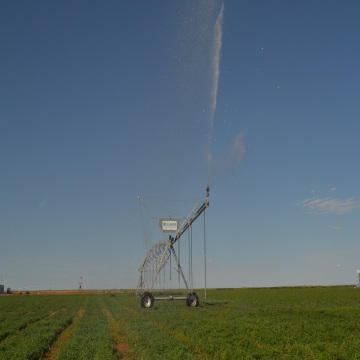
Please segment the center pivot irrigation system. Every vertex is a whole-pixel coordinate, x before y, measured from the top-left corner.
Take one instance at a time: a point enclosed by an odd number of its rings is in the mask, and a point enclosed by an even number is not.
[[[205,211],[209,204],[209,194],[210,186],[206,187],[206,199],[198,201],[194,208],[192,209],[179,228],[177,229],[176,221],[162,221],[166,228],[162,231],[174,231],[174,236],[170,235],[167,241],[161,241],[153,245],[148,251],[139,269],[140,275],[137,288],[137,293],[141,292],[141,306],[144,308],[153,308],[155,300],[185,300],[188,307],[197,307],[199,304],[199,298],[197,293],[193,291],[192,285],[192,234],[191,227],[195,220],[204,212],[204,247],[205,269],[205,298],[206,296],[206,257],[205,224]],[[165,266],[169,264],[171,278],[171,262],[173,258],[176,264],[175,269],[178,274],[180,285],[180,278],[181,278],[187,291],[187,296],[153,296],[154,287],[161,281],[162,273],[165,278]],[[180,264],[180,237],[188,230],[190,230],[189,241],[189,279],[187,280]],[[173,245],[178,241],[178,255]]]

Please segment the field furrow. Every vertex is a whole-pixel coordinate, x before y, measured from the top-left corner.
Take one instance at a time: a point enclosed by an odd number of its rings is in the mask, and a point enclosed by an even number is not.
[[[119,359],[135,360],[135,356],[129,344],[127,339],[122,332],[116,319],[112,316],[108,308],[103,308],[102,310],[110,325],[112,336],[118,360]]]
[[[26,360],[31,359],[38,359],[42,357],[61,331],[68,325],[71,320],[71,317],[65,315],[59,316],[50,316],[34,323],[10,337],[0,345],[0,358],[18,360],[22,359]]]
[[[61,348],[65,343],[71,339],[72,335],[72,334],[78,323],[80,321],[84,314],[84,309],[80,308],[67,327],[63,329],[63,330],[59,335],[51,346],[48,351],[41,359],[44,360],[55,360],[57,357]]]
[[[69,340],[61,347],[58,353],[57,359],[68,359],[80,360],[97,359],[101,360],[108,359],[116,359],[110,327],[106,318],[101,309],[101,297],[94,295],[89,295],[85,310],[83,315],[76,325]]]

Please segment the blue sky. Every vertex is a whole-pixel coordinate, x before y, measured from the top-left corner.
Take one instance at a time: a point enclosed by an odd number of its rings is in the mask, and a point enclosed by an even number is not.
[[[3,1],[0,5],[0,224],[0,272],[4,285],[17,289],[77,288],[81,276],[84,288],[136,288],[139,266],[148,248],[165,236],[151,226],[154,217],[185,216],[199,197],[205,197],[205,187],[210,184],[210,208],[206,211],[207,285],[213,287],[350,284],[357,282],[356,270],[360,268],[360,193],[359,144],[360,50],[358,45],[360,5],[357,1],[242,1],[228,0],[158,1],[69,1],[53,2]],[[195,286],[203,286],[202,223],[199,219],[194,251]],[[147,207],[139,205],[139,195]]]

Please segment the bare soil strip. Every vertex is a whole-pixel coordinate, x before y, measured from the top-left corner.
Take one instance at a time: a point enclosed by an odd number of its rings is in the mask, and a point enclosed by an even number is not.
[[[21,327],[12,332],[9,332],[3,336],[0,340],[0,345],[1,345],[18,334],[18,333],[31,326],[41,321],[47,317],[51,317],[55,315],[56,315],[57,311],[54,311],[43,317],[35,320],[30,321],[20,326]]]
[[[48,353],[41,359],[44,360],[53,360],[57,357],[60,350],[64,343],[65,343],[71,338],[72,334],[78,323],[84,315],[85,311],[84,309],[80,308],[77,313],[72,320],[72,322],[69,326],[64,329],[50,348]]]
[[[165,325],[154,322],[152,322],[154,326],[160,330],[165,332],[174,338],[178,341],[182,342],[189,346],[195,354],[199,355],[202,359],[207,360],[212,360],[214,359],[201,348],[198,346],[191,345],[189,337],[184,334],[180,332],[176,332],[166,327]]]
[[[112,316],[108,310],[103,308],[102,310],[108,321],[110,325],[113,338],[115,345],[116,352],[119,359],[130,360],[134,360],[136,359],[131,348],[128,343],[126,338],[121,332],[117,323],[116,319]]]

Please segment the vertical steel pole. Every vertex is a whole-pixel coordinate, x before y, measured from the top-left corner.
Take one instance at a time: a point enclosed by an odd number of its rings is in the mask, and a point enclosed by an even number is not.
[[[192,225],[190,226],[191,246],[191,291],[193,291],[193,238],[192,229]]]
[[[180,241],[178,241],[178,254],[179,264],[180,262]],[[180,290],[180,271],[178,266],[178,284]]]
[[[188,253],[188,278],[190,286],[190,290],[192,290],[191,287],[191,242],[190,229],[188,232],[188,246],[189,244]]]
[[[206,245],[206,226],[205,215],[206,211],[204,211],[204,247],[204,269],[205,277],[204,275],[205,285],[204,283],[205,288],[204,294],[205,302],[207,299],[207,262]]]

